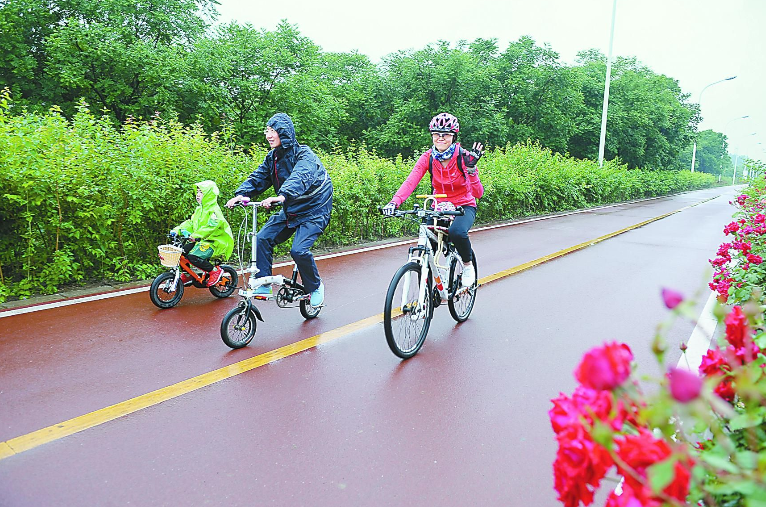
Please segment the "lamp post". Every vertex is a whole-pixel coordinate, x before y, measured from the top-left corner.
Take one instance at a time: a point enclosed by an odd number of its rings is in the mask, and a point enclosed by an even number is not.
[[[708,88],[714,85],[725,81],[729,81],[734,79],[738,76],[733,76],[709,84],[704,87],[701,91],[699,95],[698,102],[698,106],[701,106],[701,99],[703,92]],[[696,134],[693,145],[693,152],[691,166],[691,172],[695,172],[694,171],[696,156]],[[700,108],[700,114],[701,112],[701,107]]]
[[[723,135],[724,139],[723,140],[722,147],[721,164],[720,162],[721,175],[723,171],[723,158],[726,153],[725,145],[726,141],[726,133],[729,125],[733,122],[741,119],[745,119],[749,118],[749,115],[742,116],[732,119],[727,122],[724,128]]]
[[[737,154],[735,158],[735,161],[733,173],[732,185],[736,184],[735,183],[736,175],[737,161],[738,163],[739,154]],[[756,135],[756,133],[755,132],[750,135]]]
[[[604,153],[605,149],[605,141],[608,103],[610,83],[611,74],[612,52],[614,35],[616,8],[617,0],[614,0],[611,25],[609,47],[607,61],[607,65],[605,81],[605,87],[603,101],[601,126],[599,148],[599,156],[598,154],[599,167],[603,166]]]

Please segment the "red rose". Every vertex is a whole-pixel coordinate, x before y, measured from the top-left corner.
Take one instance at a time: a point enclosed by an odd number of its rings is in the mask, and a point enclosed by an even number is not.
[[[636,498],[630,488],[625,488],[622,494],[618,496],[615,492],[611,492],[604,507],[651,507],[660,506],[661,502],[652,502],[644,504]]]
[[[570,425],[574,424],[581,425],[583,420],[590,425],[596,420],[607,423],[616,431],[620,431],[625,420],[629,415],[621,401],[614,405],[613,394],[609,391],[598,391],[582,386],[578,386],[570,399],[562,393],[558,398],[551,400],[554,406],[549,412],[549,416],[554,433],[558,434],[563,431]]]
[[[741,348],[751,341],[751,331],[748,324],[747,319],[740,306],[735,306],[725,319],[726,331],[726,340],[736,348]]]
[[[580,425],[571,425],[557,436],[559,446],[553,466],[554,474],[554,487],[559,494],[559,499],[565,507],[577,507],[581,502],[586,506],[592,504],[594,493],[608,470],[613,464],[608,452],[592,440],[589,433]]]
[[[601,390],[611,390],[625,382],[631,373],[631,363],[633,355],[628,345],[614,342],[601,347],[595,348],[586,353],[575,372],[576,379],[583,385],[592,389]]]
[[[646,485],[647,468],[670,457],[673,452],[669,444],[664,440],[656,439],[650,431],[644,428],[639,428],[639,435],[628,435],[619,444],[617,453],[626,465],[645,480],[640,482],[625,470],[619,470],[625,479],[625,486],[631,490],[642,505],[651,505],[658,500]],[[671,483],[663,489],[663,493],[682,502],[686,499],[689,492],[690,472],[694,462],[690,457],[686,456],[681,459],[677,460],[674,467],[674,477]]]

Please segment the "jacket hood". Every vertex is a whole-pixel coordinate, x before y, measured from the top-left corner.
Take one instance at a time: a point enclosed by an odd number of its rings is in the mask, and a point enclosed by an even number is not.
[[[197,188],[201,189],[203,194],[201,204],[203,206],[207,206],[217,203],[217,198],[220,193],[218,188],[215,182],[211,180],[205,180],[195,184],[195,191]]]
[[[293,146],[297,143],[294,125],[290,117],[284,113],[277,113],[271,117],[267,123],[267,126],[271,127],[278,133],[282,146],[287,149]]]

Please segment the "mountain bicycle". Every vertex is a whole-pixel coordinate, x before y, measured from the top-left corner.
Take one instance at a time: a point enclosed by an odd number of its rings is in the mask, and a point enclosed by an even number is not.
[[[150,299],[158,308],[165,309],[176,306],[180,301],[183,295],[185,287],[192,286],[199,288],[208,288],[215,297],[222,298],[230,296],[236,288],[238,283],[238,274],[234,268],[218,261],[212,261],[216,266],[220,266],[223,272],[218,283],[210,287],[206,287],[209,274],[193,266],[183,253],[183,246],[188,242],[189,238],[178,236],[168,236],[172,243],[158,246],[160,261],[162,265],[171,269],[155,277],[150,287]]]
[[[396,210],[393,216],[419,222],[418,245],[409,248],[408,260],[393,276],[386,295],[384,310],[384,329],[387,342],[392,352],[404,360],[415,355],[421,348],[428,332],[435,308],[446,302],[453,319],[459,323],[467,320],[474,306],[478,284],[476,280],[470,287],[463,287],[461,278],[464,265],[453,243],[449,240],[448,233],[449,221],[464,213],[461,207],[455,210],[443,209],[436,203],[436,198],[446,195],[416,195],[424,200],[423,207],[415,204],[412,210]],[[472,262],[478,276],[476,257],[472,251]]]
[[[248,269],[242,266],[243,273],[249,273],[247,288],[239,288],[240,303],[224,316],[220,328],[221,338],[226,345],[234,349],[242,348],[250,343],[255,335],[258,321],[264,322],[254,300],[275,301],[278,307],[285,308],[298,306],[303,317],[308,320],[318,316],[323,305],[312,306],[310,302],[310,294],[298,280],[298,268],[295,264],[290,279],[280,275],[256,277],[258,270],[256,266],[257,222],[257,211],[261,203],[245,199],[237,205],[244,208],[252,207],[252,230],[247,232],[241,240],[242,230],[247,230],[248,213],[244,215],[237,241],[240,259],[242,259],[242,248],[248,240],[251,244],[251,255]],[[256,290],[259,286],[268,284],[279,286],[269,294],[257,294]],[[273,203],[274,207],[279,203]]]

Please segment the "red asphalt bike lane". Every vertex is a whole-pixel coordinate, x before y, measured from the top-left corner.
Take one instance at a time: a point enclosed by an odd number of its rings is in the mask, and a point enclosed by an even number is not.
[[[472,233],[481,278],[721,194],[725,195],[535,269],[480,287],[473,316],[457,327],[445,309],[437,309],[424,349],[413,359],[402,363],[388,350],[379,324],[161,404],[41,446],[0,461],[0,505],[397,505],[406,501],[421,505],[556,505],[550,465],[556,448],[547,418],[551,398],[574,387],[571,373],[583,351],[608,339],[630,340],[640,365],[650,364],[648,343],[662,314],[658,283],[693,293],[705,284],[705,264],[723,238],[721,229],[731,216],[731,190],[718,188]],[[206,290],[187,290],[178,308],[158,310],[150,303],[147,292],[1,318],[0,357],[0,441],[5,441],[380,313],[389,279],[406,258],[407,245],[318,261],[327,289],[327,305],[317,319],[304,321],[297,309],[278,309],[274,303],[258,303],[264,319],[251,346],[232,352],[221,342],[218,330],[222,316],[238,299],[215,300]],[[673,340],[688,339],[689,326],[679,325]]]

